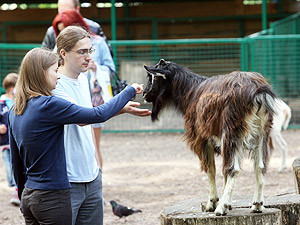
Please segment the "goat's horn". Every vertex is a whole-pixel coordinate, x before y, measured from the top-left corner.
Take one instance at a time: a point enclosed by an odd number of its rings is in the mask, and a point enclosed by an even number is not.
[[[154,76],[161,77],[164,79],[166,79],[166,75],[161,73],[155,73]]]

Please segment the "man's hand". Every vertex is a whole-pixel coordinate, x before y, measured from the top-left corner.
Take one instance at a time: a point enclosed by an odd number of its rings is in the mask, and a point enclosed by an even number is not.
[[[150,116],[152,112],[147,109],[144,109],[136,108],[140,106],[140,103],[138,102],[129,101],[119,113],[119,114],[124,113],[128,113],[133,115],[142,117],[149,116]]]
[[[0,134],[4,134],[7,133],[7,128],[5,124],[1,124],[0,127]]]

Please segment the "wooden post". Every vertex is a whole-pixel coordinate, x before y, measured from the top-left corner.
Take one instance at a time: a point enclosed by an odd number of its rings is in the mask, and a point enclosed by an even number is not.
[[[215,216],[215,213],[202,212],[199,200],[195,199],[191,199],[172,206],[165,209],[161,212],[161,225],[217,225],[215,224],[230,225],[236,224],[243,225],[263,225],[268,224],[277,225],[281,225],[282,223],[281,211],[279,209],[275,209],[271,208],[267,209],[262,213],[251,213],[249,208],[237,208],[233,209],[225,216]]]
[[[272,196],[265,198],[265,202],[264,206],[267,208],[276,208],[280,210],[281,210],[282,220],[282,225],[300,225],[300,195],[295,193],[292,193],[288,192],[290,193],[286,193],[276,196]],[[252,197],[249,196],[248,199],[235,201],[235,202],[232,206],[233,208],[238,207],[250,207],[252,201]]]
[[[282,222],[283,225],[300,225],[300,195],[295,193],[294,190],[275,196],[265,197],[264,206],[266,208],[275,208],[281,210]],[[252,203],[252,196],[239,196],[241,197],[236,197],[236,201],[234,198],[232,205],[233,209],[238,208],[250,208]],[[202,199],[198,198],[194,201],[199,202],[201,202],[201,210],[205,210],[206,201]]]
[[[298,158],[294,160],[292,164],[294,174],[295,188],[297,194],[300,194],[300,158]]]

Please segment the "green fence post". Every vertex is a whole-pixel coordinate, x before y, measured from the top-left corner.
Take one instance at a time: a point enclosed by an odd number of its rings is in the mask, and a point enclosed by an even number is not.
[[[130,24],[129,20],[130,16],[130,9],[128,0],[127,0],[124,2],[125,6],[125,16],[126,22],[125,20],[125,25],[126,39],[129,40],[130,38]]]
[[[265,77],[268,73],[268,49],[269,45],[267,44],[269,44],[268,40],[264,40],[266,41],[263,41],[263,74]]]
[[[2,73],[6,75],[7,73],[7,50],[5,49],[3,49],[2,54],[2,65],[3,63],[1,76],[2,77]],[[7,37],[6,30],[6,24],[7,23],[3,22],[3,43],[6,43],[6,35]],[[2,80],[1,78],[1,83],[2,81]]]
[[[277,54],[276,56],[275,52],[277,49],[277,47],[278,43],[273,43],[275,42],[271,40],[273,39],[266,39],[267,42],[268,40],[269,57],[269,71],[272,83],[274,86],[276,91],[277,87],[277,74],[274,72],[276,71],[275,66],[277,65],[275,65]],[[272,38],[272,36],[269,37]]]
[[[240,43],[241,52],[240,56],[241,70],[244,71],[248,71],[249,69],[249,60],[248,56],[249,52],[248,45],[248,38],[244,38]]]
[[[262,5],[262,30],[266,30],[267,28],[267,0],[263,0]]]
[[[255,54],[255,40],[256,39],[252,38],[250,40],[249,38],[250,54],[250,71],[255,71],[256,67],[255,60],[256,55]]]
[[[294,20],[293,23],[293,34],[297,34],[299,29],[298,25],[299,26],[298,20]]]
[[[116,15],[115,0],[111,0],[111,38],[112,40],[116,40],[117,38],[117,30],[116,26],[117,28],[116,21]],[[117,69],[117,50],[116,46],[112,46],[113,53],[114,57],[115,67],[116,65],[116,71]]]

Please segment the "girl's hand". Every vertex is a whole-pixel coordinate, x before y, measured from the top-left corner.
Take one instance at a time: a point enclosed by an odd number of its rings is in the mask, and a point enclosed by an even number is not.
[[[139,94],[143,92],[143,84],[132,83],[134,84],[130,85],[135,88],[136,92],[136,94]]]

